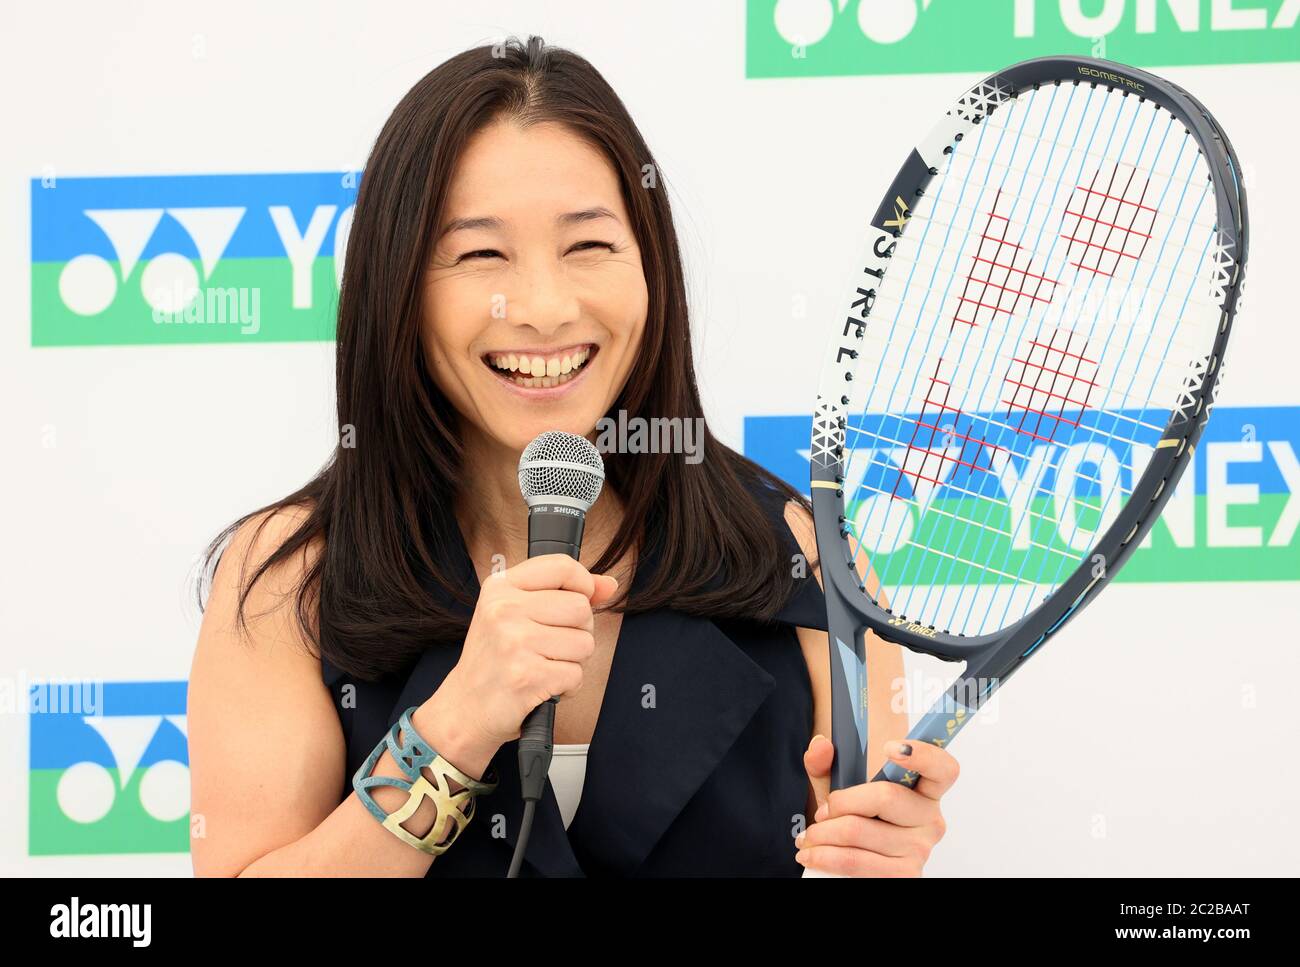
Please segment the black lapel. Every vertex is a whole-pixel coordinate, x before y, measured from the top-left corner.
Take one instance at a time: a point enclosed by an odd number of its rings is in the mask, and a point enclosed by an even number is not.
[[[587,874],[631,875],[636,871],[673,821],[712,773],[775,686],[775,679],[752,659],[709,619],[692,617],[675,611],[662,610],[626,617],[590,749],[582,795],[568,834]]]

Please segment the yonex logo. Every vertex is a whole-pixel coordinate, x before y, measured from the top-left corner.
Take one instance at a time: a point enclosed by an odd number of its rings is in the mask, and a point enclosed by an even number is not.
[[[929,422],[939,428],[935,439],[917,447],[854,447],[844,486],[855,536],[885,586],[902,570],[920,586],[931,580],[982,586],[1007,582],[1002,575],[909,554],[912,539],[964,519],[993,521],[999,529],[978,549],[982,558],[1014,561],[1007,574],[1052,574],[1064,556],[1085,552],[1098,529],[1112,520],[1119,501],[1100,497],[1127,489],[1153,455],[1152,446],[1121,447],[1091,439],[1090,420],[1062,410],[1063,421],[1047,430],[1026,420],[1023,431],[1007,435],[1005,453],[982,446],[977,457],[969,439],[981,413]],[[1300,580],[1300,407],[1224,407],[1219,405],[1162,515],[1115,580],[1122,582],[1164,582],[1218,580]],[[743,452],[805,493],[809,489],[811,416],[746,417]],[[889,416],[851,416],[848,429],[856,440],[891,434],[896,425],[880,425]],[[1053,353],[1074,352],[1059,339],[1022,358],[1036,365],[1052,366]],[[1033,398],[1024,393],[1006,398],[1033,407]],[[954,459],[966,447],[965,465]]]
[[[906,225],[909,218],[908,212],[909,210],[908,206],[901,196],[896,196],[894,204],[894,217],[885,221],[882,228],[895,228],[901,231]]]
[[[971,2],[916,0],[748,0],[746,23],[746,77],[838,76],[973,71],[991,72],[1031,57],[1053,54],[1074,54],[1155,66],[1287,62],[1300,61],[1297,25],[1300,15],[1300,0],[1252,0],[1251,4],[1200,0],[1006,0]],[[1121,77],[1126,86],[1138,84]]]
[[[81,254],[65,264],[59,275],[59,293],[66,307],[81,315],[96,315],[106,310],[116,297],[120,281],[131,277],[143,251],[164,216],[172,218],[187,233],[199,257],[203,280],[209,279],[246,210],[242,208],[200,208],[84,210],[84,214],[102,230],[116,254],[117,269],[102,255]],[[173,313],[181,310],[196,297],[201,282],[199,272],[187,256],[173,250],[156,255],[144,266],[140,279],[141,293],[154,313]]]
[[[919,623],[903,617],[895,617],[888,622],[889,625],[902,628],[902,630],[932,638],[937,634],[937,630],[931,627]]]
[[[187,742],[186,682],[168,682],[37,684],[25,690],[30,725],[29,848],[31,855],[186,852],[189,848],[189,768]]]
[[[773,16],[775,27],[782,38],[791,45],[811,45],[820,42],[830,31],[835,18],[844,13],[851,0],[778,0]],[[918,0],[858,0],[854,5],[856,24],[862,35],[877,44],[894,44],[906,38],[916,26],[918,15]],[[921,10],[929,8],[931,0],[920,0]]]
[[[239,340],[279,341],[332,338],[335,306],[357,183],[355,174],[238,175],[33,179],[32,184],[32,344],[36,346],[234,341]]]

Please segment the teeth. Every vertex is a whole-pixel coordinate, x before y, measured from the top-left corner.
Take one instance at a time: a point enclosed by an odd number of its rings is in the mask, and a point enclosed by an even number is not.
[[[549,357],[509,354],[494,355],[488,358],[494,368],[513,374],[512,380],[523,387],[538,388],[547,388],[565,383],[583,366],[590,356],[590,348],[586,348],[569,354]]]
[[[528,388],[548,388],[564,384],[575,378],[576,374],[570,373],[554,377],[546,376],[542,377],[522,376],[517,375],[510,377],[511,381],[518,385]]]

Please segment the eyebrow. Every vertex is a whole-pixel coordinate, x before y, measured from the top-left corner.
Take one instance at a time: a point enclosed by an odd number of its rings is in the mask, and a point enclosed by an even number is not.
[[[441,238],[458,231],[479,229],[498,230],[504,228],[505,222],[497,216],[458,217],[449,221],[443,228],[439,236]],[[557,215],[555,221],[558,225],[565,226],[579,224],[604,218],[619,220],[612,212],[603,206],[595,206],[591,208]]]

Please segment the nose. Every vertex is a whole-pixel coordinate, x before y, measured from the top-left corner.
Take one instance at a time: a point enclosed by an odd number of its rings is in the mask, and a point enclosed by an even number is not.
[[[569,323],[577,321],[579,314],[579,301],[576,290],[563,265],[547,259],[535,259],[518,267],[512,284],[506,294],[505,318],[514,326],[531,328],[544,339],[548,339]]]

